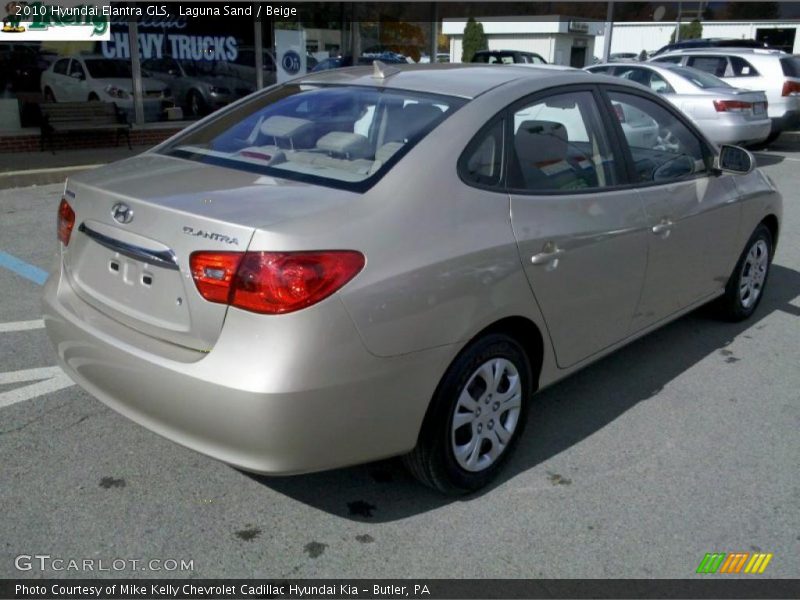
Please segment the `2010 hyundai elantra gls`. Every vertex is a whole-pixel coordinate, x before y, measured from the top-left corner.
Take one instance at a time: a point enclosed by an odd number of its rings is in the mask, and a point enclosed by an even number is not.
[[[45,323],[64,370],[84,389],[127,417],[174,441],[245,470],[273,475],[310,472],[401,455],[418,479],[447,493],[464,493],[483,486],[497,473],[521,434],[534,393],[669,321],[713,300],[720,316],[738,321],[751,315],[761,301],[779,232],[782,198],[745,149],[714,146],[674,107],[638,84],[579,71],[503,66],[388,66],[379,64],[305,76],[254,94],[192,126],[145,154],[70,178],[57,213],[61,264],[45,290]],[[659,127],[638,131],[632,114],[644,114]]]

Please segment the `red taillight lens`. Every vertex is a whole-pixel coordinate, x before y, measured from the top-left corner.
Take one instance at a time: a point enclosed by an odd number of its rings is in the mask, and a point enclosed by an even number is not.
[[[193,278],[200,294],[208,301],[228,304],[230,299],[231,285],[244,252],[195,252],[190,257],[190,266]]]
[[[334,293],[359,273],[366,262],[362,253],[352,251],[316,251],[312,252],[262,252],[230,253],[196,252],[190,258],[192,273],[199,291],[207,301],[226,303],[250,311],[265,314],[282,314],[295,311],[315,304]]]
[[[75,212],[69,204],[66,199],[62,199],[58,208],[57,223],[57,238],[66,246],[69,244],[71,233],[74,227],[75,221]]]
[[[782,96],[788,96],[800,93],[800,82],[796,81],[786,80],[783,85],[782,92]]]
[[[714,100],[713,104],[717,112],[738,112],[751,111],[753,108],[753,104],[748,102],[729,100]]]

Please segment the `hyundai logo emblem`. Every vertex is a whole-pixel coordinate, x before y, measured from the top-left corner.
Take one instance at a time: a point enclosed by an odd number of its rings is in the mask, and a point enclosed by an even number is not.
[[[122,224],[128,224],[133,220],[134,212],[129,206],[123,203],[116,203],[112,208],[111,213],[113,218],[118,222]]]

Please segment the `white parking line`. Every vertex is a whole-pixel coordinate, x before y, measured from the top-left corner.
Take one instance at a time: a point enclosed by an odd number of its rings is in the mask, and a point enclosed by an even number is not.
[[[28,382],[30,381],[37,382],[32,384],[0,393],[0,408],[5,407],[65,388],[74,385],[72,381],[59,367],[55,366],[0,373],[0,385]]]
[[[37,320],[21,321],[0,323],[0,333],[31,330],[44,328],[44,324],[43,320],[39,319]]]

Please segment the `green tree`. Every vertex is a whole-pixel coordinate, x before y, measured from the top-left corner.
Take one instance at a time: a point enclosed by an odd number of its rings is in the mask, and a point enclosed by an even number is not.
[[[471,16],[467,22],[464,30],[462,48],[462,62],[469,63],[477,51],[488,49],[488,42],[481,23],[476,22]]]
[[[697,39],[702,38],[702,24],[699,20],[695,19],[689,23],[680,25],[680,40]],[[675,43],[675,31],[672,32],[670,39],[670,43]]]

